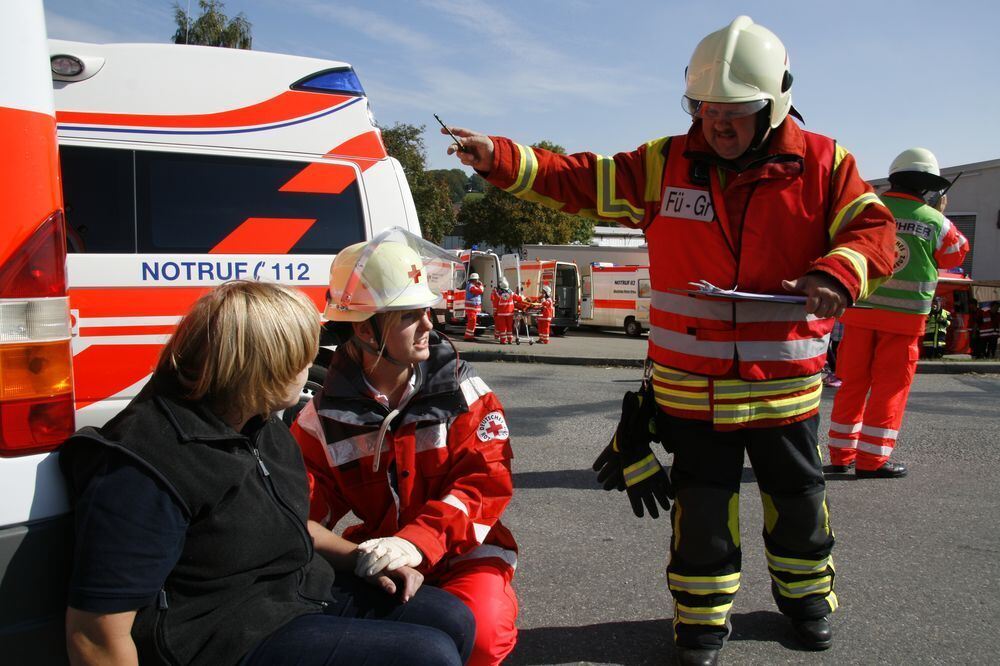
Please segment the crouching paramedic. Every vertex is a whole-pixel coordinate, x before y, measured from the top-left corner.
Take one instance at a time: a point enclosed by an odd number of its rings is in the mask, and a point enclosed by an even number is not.
[[[764,507],[764,539],[774,598],[805,647],[825,650],[833,640],[827,616],[837,608],[831,552],[833,545],[817,433],[822,368],[834,318],[892,270],[895,231],[891,215],[859,174],[852,154],[830,138],[803,130],[792,120],[791,77],[786,50],[776,35],[743,16],[699,42],[686,71],[686,93],[681,102],[693,121],[687,134],[655,139],[633,151],[606,157],[589,152],[563,155],[452,127],[462,144],[448,149],[494,184],[515,195],[563,210],[643,229],[648,244],[652,290],[649,344],[658,436],[675,451],[671,480],[676,491],[668,582],[675,599],[674,636],[680,663],[715,663],[728,631],[728,615],[740,582],[739,490],[745,451],[753,465]],[[775,294],[791,291],[805,295],[805,304],[718,301],[691,297],[681,292],[700,279],[724,288]]]
[[[334,353],[323,389],[303,410],[291,429],[303,451],[311,483],[311,517],[330,528],[350,511],[362,521],[344,531],[344,538],[359,544],[358,570],[364,575],[405,565],[422,571],[428,583],[452,592],[472,610],[477,626],[471,665],[499,664],[516,642],[517,601],[511,583],[517,560],[517,543],[499,519],[512,497],[511,448],[504,410],[498,398],[468,364],[461,362],[449,341],[432,329],[427,309],[440,297],[429,289],[422,268],[428,259],[454,261],[450,254],[397,228],[340,252],[331,266],[329,320],[337,322],[344,342]]]

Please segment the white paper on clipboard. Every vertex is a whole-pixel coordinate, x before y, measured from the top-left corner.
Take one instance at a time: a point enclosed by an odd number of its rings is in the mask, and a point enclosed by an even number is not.
[[[695,289],[685,290],[680,290],[692,295],[729,300],[780,303],[802,304],[806,302],[806,297],[802,295],[790,294],[765,294],[732,290],[722,289],[703,279],[696,282],[688,282]]]

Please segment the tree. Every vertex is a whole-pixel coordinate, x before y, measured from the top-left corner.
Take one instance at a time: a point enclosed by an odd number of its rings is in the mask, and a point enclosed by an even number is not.
[[[467,245],[482,243],[515,249],[527,244],[541,243],[548,244],[564,244],[576,241],[587,243],[592,236],[593,222],[583,217],[562,213],[530,202],[518,199],[494,186],[485,183],[485,194],[480,198],[466,197],[458,216],[458,223],[464,226],[464,238]],[[547,141],[541,141],[534,146],[561,154],[566,154],[562,147]]]
[[[175,44],[191,44],[251,50],[252,37],[251,32],[252,25],[242,12],[231,19],[223,11],[225,7],[223,0],[199,0],[201,15],[194,20],[178,3],[174,2],[174,12],[177,29],[172,39]]]
[[[443,180],[433,177],[426,169],[426,150],[422,135],[426,127],[402,123],[397,123],[391,127],[381,129],[384,144],[389,155],[395,158],[400,162],[406,176],[415,204],[423,236],[433,242],[440,244],[445,236],[455,227],[455,213],[449,188]]]
[[[453,203],[460,203],[469,189],[469,178],[463,170],[458,168],[448,169],[431,170],[427,172],[432,178],[443,181],[448,186]]]

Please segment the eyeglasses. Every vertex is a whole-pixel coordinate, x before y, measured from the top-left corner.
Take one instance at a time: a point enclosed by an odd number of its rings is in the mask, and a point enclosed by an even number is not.
[[[693,117],[716,121],[728,121],[753,115],[765,108],[770,101],[766,99],[754,100],[749,102],[731,103],[705,102],[682,96],[682,109]]]

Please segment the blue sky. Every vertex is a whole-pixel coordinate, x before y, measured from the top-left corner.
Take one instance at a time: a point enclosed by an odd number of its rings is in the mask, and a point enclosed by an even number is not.
[[[772,0],[677,2],[670,0],[541,0],[493,2],[478,0],[227,0],[225,9],[231,16],[242,11],[253,24],[254,49],[342,60],[354,64],[380,123],[425,124],[429,166],[448,169],[459,164],[444,154],[447,141],[435,132],[434,111],[450,123],[530,143],[547,138],[573,151],[590,150],[605,154],[631,149],[654,137],[685,132],[690,121],[680,108],[684,68],[696,43],[705,35],[744,13],[776,32],[788,48],[794,80],[793,100],[807,121],[805,127],[834,137],[856,155],[864,178],[883,177],[897,152],[917,144],[933,150],[943,167],[1000,158],[1000,4],[990,0],[827,2]],[[45,0],[50,37],[88,41],[168,41],[175,28],[170,0]]]

